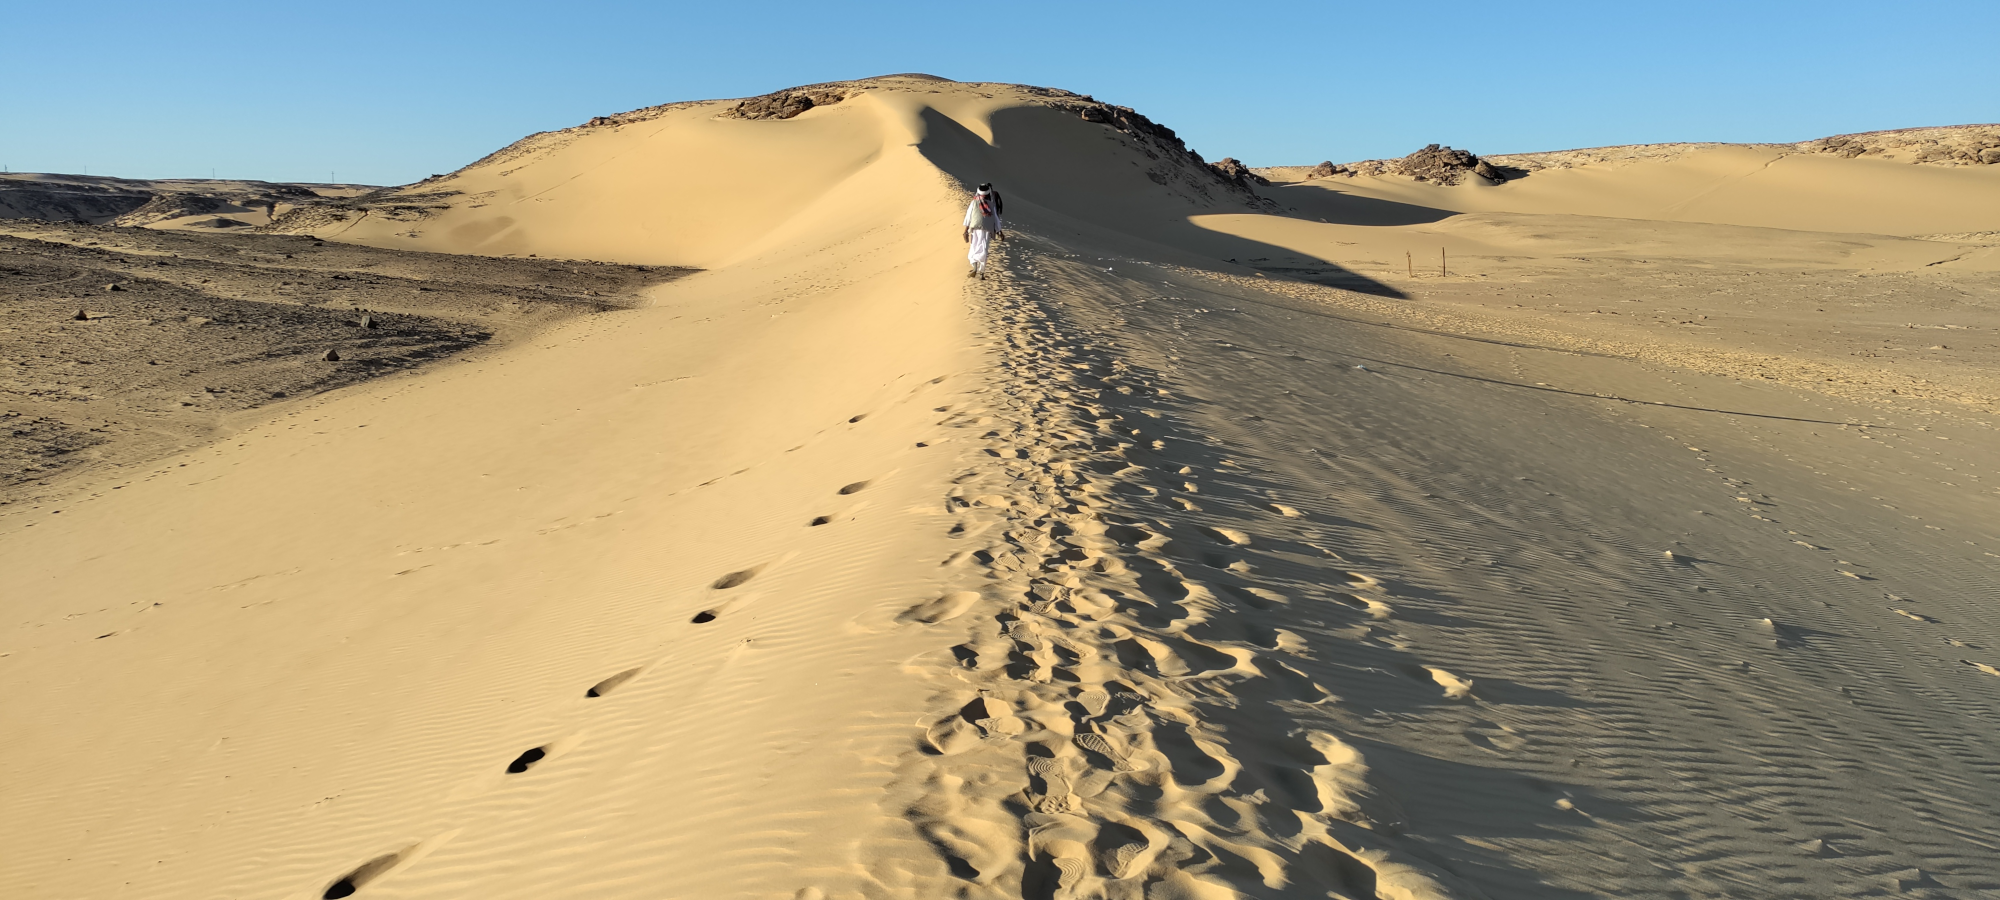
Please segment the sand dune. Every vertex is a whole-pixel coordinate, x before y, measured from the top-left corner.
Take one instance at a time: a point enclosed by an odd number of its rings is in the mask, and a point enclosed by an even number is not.
[[[11,765],[0,892],[21,897],[1199,897],[1970,896],[2000,888],[1989,723],[1996,712],[1994,357],[1992,167],[1901,167],[1866,158],[1762,162],[1731,149],[1656,162],[1546,170],[1500,186],[1357,179],[1259,185],[1208,165],[1145,117],[1062,91],[900,76],[628,113],[526,140],[447,177],[282,217],[264,228],[375,248],[701,268],[644,290],[645,305],[559,321],[509,345],[282,405],[225,440],[128,472],[85,473],[49,500],[0,507],[0,570],[8,573],[3,743]],[[1000,183],[1013,229],[989,280],[966,279],[958,227],[969,183]]]

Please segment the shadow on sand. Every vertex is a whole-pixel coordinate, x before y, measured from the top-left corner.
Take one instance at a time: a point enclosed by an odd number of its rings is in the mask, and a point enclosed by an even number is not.
[[[1149,177],[1148,172],[1186,172],[1197,182],[1211,177],[1189,164],[1172,170],[1174,161],[1107,126],[1089,123],[1050,108],[1021,107],[1000,110],[991,117],[992,143],[942,112],[927,108],[921,115],[927,129],[919,151],[967,188],[984,181],[1000,186],[1011,218],[1032,221],[1052,233],[1070,231],[1124,245],[1155,257],[1198,268],[1241,275],[1239,266],[1376,296],[1403,299],[1406,293],[1327,259],[1300,256],[1296,250],[1202,228],[1190,216],[1225,212],[1272,215],[1252,206],[1249,198],[1215,181],[1202,187],[1211,195],[1205,204]],[[1353,213],[1358,217],[1389,215],[1429,222],[1451,213],[1415,207],[1392,213],[1370,207]],[[1281,259],[1307,262],[1291,268],[1266,268],[1255,261]],[[1370,204],[1403,205],[1369,200]]]

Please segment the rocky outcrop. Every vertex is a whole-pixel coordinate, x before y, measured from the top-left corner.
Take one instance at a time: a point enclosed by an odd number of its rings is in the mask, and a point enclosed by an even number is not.
[[[1367,161],[1345,164],[1335,164],[1330,161],[1320,163],[1305,174],[1307,180],[1331,177],[1352,177],[1391,174],[1410,177],[1415,180],[1447,185],[1459,184],[1469,173],[1492,183],[1500,183],[1518,175],[1482,159],[1468,151],[1435,144],[1430,144],[1400,159]]]
[[[1226,157],[1215,163],[1209,164],[1209,168],[1220,178],[1237,186],[1248,190],[1252,184],[1261,185],[1269,185],[1271,181],[1252,171],[1248,166],[1233,158]]]
[[[1154,121],[1130,108],[1103,103],[1087,95],[1079,95],[1054,89],[1029,89],[1034,93],[1048,98],[1044,106],[1077,116],[1085,121],[1106,126],[1131,137],[1138,143],[1140,151],[1157,162],[1145,172],[1154,183],[1178,192],[1195,202],[1214,202],[1210,188],[1218,188],[1237,195],[1234,199],[1258,208],[1277,208],[1275,201],[1258,196],[1252,188],[1252,184],[1270,184],[1267,180],[1231,157],[1210,165],[1171,129]]]
[[[1909,129],[1834,136],[1798,144],[1798,149],[1810,153],[1835,155],[1844,158],[1875,158],[1919,164],[1951,166],[2000,164],[2000,125],[1969,125],[1963,126]]]
[[[1096,101],[1087,95],[1082,95],[1076,100],[1059,100],[1049,103],[1050,107],[1077,114],[1085,121],[1107,125],[1121,132],[1150,139],[1179,152],[1190,155],[1199,162],[1199,155],[1188,149],[1172,129],[1154,122],[1145,116],[1128,107],[1115,106]]]
[[[836,90],[821,89],[784,91],[743,100],[729,109],[726,115],[736,118],[753,120],[793,118],[815,107],[837,104],[846,98],[846,93]]]

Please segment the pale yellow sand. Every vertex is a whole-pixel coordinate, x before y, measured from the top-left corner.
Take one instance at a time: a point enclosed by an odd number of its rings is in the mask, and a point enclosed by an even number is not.
[[[653,289],[651,307],[578,319],[528,344],[300,403],[223,444],[164,461],[142,477],[76,484],[70,500],[0,515],[7,782],[0,894],[27,897],[320,897],[344,881],[363,897],[1452,897],[1973,895],[2000,887],[1993,784],[1995,495],[1990,278],[1980,241],[1914,241],[1916,233],[2000,229],[1970,207],[1839,201],[1838,235],[1798,235],[1799,214],[1717,196],[1728,221],[1643,215],[1656,186],[1523,181],[1523,203],[1403,225],[1313,221],[1367,193],[1354,185],[1262,188],[1297,218],[1160,166],[1135,140],[1020,88],[894,78],[788,121],[717,118],[728,104],[691,105],[549,136],[418,189],[437,209],[294,224],[373,246],[702,266],[708,271]],[[1804,318],[1782,346],[1757,350],[1763,325],[1692,339],[1649,319],[1596,330],[1500,289],[1602,299],[1696,284],[1711,305],[1776,291],[1858,298],[1866,271],[1916,279],[1852,312],[1877,326],[1928,309],[1966,358],[1871,363],[1900,378],[1963,381],[1909,401],[1800,374],[1840,362],[1839,324]],[[991,281],[966,280],[958,226],[967,183],[992,179],[1006,191],[1012,227]],[[1445,243],[1481,269],[1455,277],[1395,277],[1401,247]],[[1779,378],[1730,377],[1720,361],[1757,351],[1783,361]],[[1385,182],[1367,198],[1453,212],[1442,197]],[[1992,170],[1966,168],[1937,197],[1990,191]],[[1829,159],[1859,183],[1877,162]],[[1771,196],[1813,196],[1803,179]]]

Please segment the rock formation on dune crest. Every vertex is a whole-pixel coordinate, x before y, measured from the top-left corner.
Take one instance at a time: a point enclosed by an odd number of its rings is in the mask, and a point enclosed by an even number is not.
[[[838,103],[848,95],[838,90],[787,90],[741,101],[729,110],[729,115],[745,119],[790,119],[817,106],[828,106]]]
[[[1469,173],[1493,183],[1504,182],[1509,176],[1499,168],[1469,152],[1432,143],[1400,159],[1390,160],[1375,160],[1338,165],[1326,160],[1305,174],[1307,180],[1337,176],[1346,177],[1389,174],[1404,175],[1419,181],[1428,181],[1445,185],[1457,184]]]

